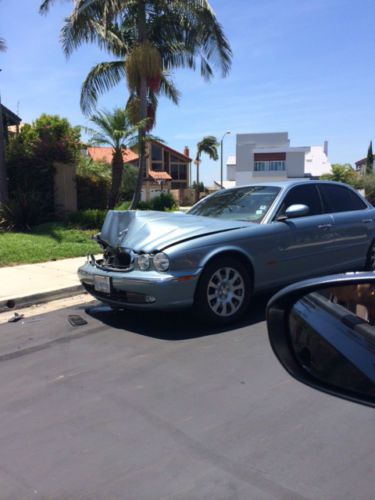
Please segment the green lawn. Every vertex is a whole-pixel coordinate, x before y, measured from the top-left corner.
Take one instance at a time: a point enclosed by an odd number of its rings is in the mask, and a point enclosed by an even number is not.
[[[0,232],[0,267],[25,263],[33,263],[66,258],[84,256],[88,253],[98,253],[99,247],[91,238],[99,230],[81,230],[67,227],[61,224],[55,223],[48,223],[35,227],[31,232]]]

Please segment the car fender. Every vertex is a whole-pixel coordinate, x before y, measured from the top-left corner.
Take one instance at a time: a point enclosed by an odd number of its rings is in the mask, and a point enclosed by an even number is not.
[[[247,261],[251,267],[251,272],[254,279],[255,277],[255,270],[254,261],[251,255],[250,255],[241,248],[237,246],[233,245],[224,245],[219,248],[213,248],[208,252],[204,256],[201,260],[200,265],[202,269],[212,260],[217,257],[224,254],[239,254],[243,257],[244,261]]]

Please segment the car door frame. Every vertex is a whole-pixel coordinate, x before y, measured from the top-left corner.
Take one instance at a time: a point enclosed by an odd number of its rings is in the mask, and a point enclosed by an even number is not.
[[[364,269],[366,263],[368,251],[375,238],[375,210],[355,189],[350,186],[333,182],[319,182],[317,184],[321,197],[323,208],[327,208],[325,205],[324,195],[321,189],[323,185],[328,185],[351,192],[363,202],[366,208],[356,210],[352,210],[333,212],[326,212],[333,216],[334,225],[332,229],[334,233],[334,237],[332,246],[337,256],[337,264],[332,270],[333,272],[346,271],[359,271]]]
[[[278,231],[275,230],[274,244],[273,249],[274,259],[277,263],[274,267],[274,273],[279,274],[282,282],[288,283],[309,277],[330,273],[332,265],[335,261],[335,255],[330,250],[330,245],[333,235],[332,229],[334,222],[332,215],[324,213],[324,208],[320,193],[317,187],[317,182],[309,180],[305,182],[293,183],[282,192],[277,203],[273,209],[267,223],[278,227]],[[311,186],[315,187],[322,213],[279,221],[275,219],[285,199],[291,191],[302,186]],[[289,272],[292,266],[293,272]]]

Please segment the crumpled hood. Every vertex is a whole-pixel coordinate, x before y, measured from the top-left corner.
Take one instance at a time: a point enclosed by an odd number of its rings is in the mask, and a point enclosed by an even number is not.
[[[222,232],[249,226],[249,222],[223,220],[186,214],[177,212],[172,213],[149,211],[109,211],[104,222],[100,236],[103,241],[113,248],[120,247],[146,252],[161,251],[165,248],[179,242],[214,233]]]

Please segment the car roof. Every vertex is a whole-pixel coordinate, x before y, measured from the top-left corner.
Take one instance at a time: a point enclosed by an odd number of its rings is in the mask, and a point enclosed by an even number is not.
[[[300,179],[291,179],[280,181],[275,181],[267,182],[267,179],[263,182],[250,183],[245,185],[238,186],[228,189],[235,189],[256,186],[272,186],[276,187],[285,188],[301,184],[308,184],[312,183],[319,184],[327,184],[334,185],[343,186],[351,188],[349,185],[339,182],[324,180],[318,180],[306,178],[307,179],[298,178]]]

